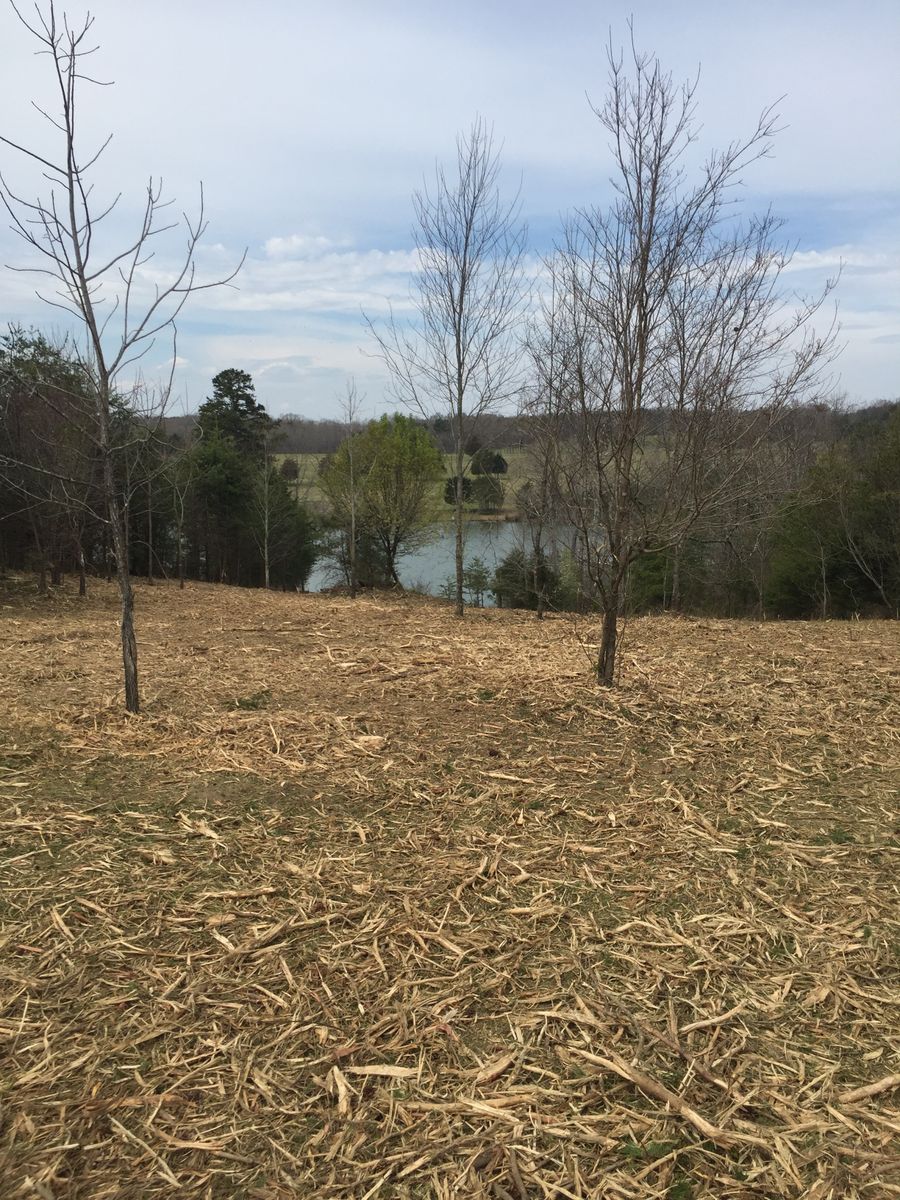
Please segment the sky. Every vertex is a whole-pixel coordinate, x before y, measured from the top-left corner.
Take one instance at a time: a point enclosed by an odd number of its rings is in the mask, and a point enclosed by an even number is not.
[[[799,295],[815,293],[840,267],[837,300],[841,350],[834,384],[853,405],[900,396],[900,9],[895,0],[728,3],[706,0],[587,3],[583,0],[376,0],[94,0],[94,73],[113,86],[83,90],[78,129],[88,147],[114,135],[94,173],[96,202],[122,194],[101,235],[110,247],[126,245],[134,233],[149,176],[161,177],[174,214],[195,212],[202,182],[208,228],[196,259],[201,279],[221,278],[247,254],[234,285],[192,295],[179,320],[172,411],[194,410],[210,394],[212,376],[230,366],[248,371],[272,416],[336,417],[349,380],[355,379],[367,415],[397,407],[362,314],[379,324],[391,307],[402,315],[411,311],[413,193],[454,155],[455,138],[479,115],[491,124],[502,151],[502,188],[510,198],[518,192],[534,261],[550,250],[567,212],[610,200],[608,140],[590,106],[602,104],[607,84],[606,45],[623,43],[632,16],[635,40],[679,80],[699,76],[697,100],[701,150],[718,148],[750,132],[763,108],[777,102],[780,130],[772,155],[744,175],[743,199],[748,212],[773,208],[796,255],[784,282]],[[0,134],[49,155],[57,137],[32,106],[54,104],[49,66],[4,0],[0,0]],[[0,320],[62,333],[66,319],[35,297],[35,276],[7,269],[34,265],[34,254],[0,222]],[[31,198],[47,186],[28,162],[0,143],[0,170],[14,189]],[[177,230],[159,240],[144,282],[166,277],[184,240]],[[168,376],[173,344],[160,340],[140,368],[149,388]]]

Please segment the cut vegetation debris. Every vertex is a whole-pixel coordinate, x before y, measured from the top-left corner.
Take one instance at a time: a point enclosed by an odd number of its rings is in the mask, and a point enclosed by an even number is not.
[[[138,590],[145,713],[133,718],[120,711],[115,595],[98,584],[87,603],[65,595],[40,603],[4,596],[0,617],[2,932],[0,936],[0,1192],[4,1197],[417,1198],[483,1197],[491,1200],[889,1197],[900,1194],[900,815],[900,623],[764,624],[645,618],[628,625],[621,688],[597,692],[581,639],[597,636],[592,625],[481,609],[459,623],[439,604],[412,599],[302,597],[200,586]]]

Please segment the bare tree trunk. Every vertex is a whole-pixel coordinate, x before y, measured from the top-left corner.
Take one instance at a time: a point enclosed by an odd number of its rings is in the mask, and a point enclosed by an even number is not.
[[[263,547],[264,587],[266,591],[270,590],[270,541],[271,507],[270,482],[271,484],[268,436],[264,448],[263,473],[263,494],[262,498],[263,514]]]
[[[350,537],[348,550],[350,593],[351,599],[355,599],[358,591],[357,558],[357,506],[356,483],[354,468],[353,443],[353,425],[355,413],[355,393],[348,392],[347,408],[348,414],[348,452],[350,472]]]
[[[147,487],[148,491],[148,526],[147,551],[148,555],[147,572],[147,584],[153,586],[153,569],[152,565],[153,553],[153,511],[152,480],[148,479]]]
[[[456,462],[456,500],[454,510],[455,538],[455,615],[459,618],[463,618],[465,613],[464,592],[464,578],[463,489],[464,485],[463,474],[464,452],[461,443],[457,447]]]
[[[270,518],[268,488],[268,466],[266,466],[266,507],[264,521],[264,585],[266,591],[270,590]]]
[[[536,599],[536,619],[543,620],[547,605],[546,582],[546,573],[544,569],[544,522],[546,513],[548,486],[547,454],[545,452],[543,460],[541,484],[535,521],[532,527],[531,535],[533,563],[532,567],[533,583]]]
[[[539,539],[534,553],[533,581],[536,597],[536,616],[538,620],[543,620],[546,606],[546,599],[542,567],[542,550]]]
[[[29,515],[36,553],[36,567],[38,594],[43,597],[48,596],[47,565],[46,556],[40,534],[38,523],[35,517],[33,509],[29,508]]]
[[[357,544],[355,498],[351,497],[351,511],[350,534],[348,553],[349,563],[350,593],[351,599],[355,599],[358,591],[357,563],[356,558]]]
[[[120,505],[113,464],[113,450],[110,426],[110,382],[102,360],[98,355],[96,361],[98,375],[97,390],[98,445],[102,459],[102,477],[116,568],[116,575],[121,601],[121,634],[126,711],[137,714],[140,708],[138,678],[137,648],[133,620],[134,600],[130,577],[127,526],[127,499],[124,507]]]
[[[680,612],[681,608],[681,595],[680,578],[681,574],[680,570],[681,566],[681,542],[676,542],[674,549],[672,575],[672,582],[670,602],[670,609],[674,612]]]
[[[129,574],[126,539],[123,524],[123,516],[114,487],[111,464],[108,459],[104,469],[108,476],[110,529],[116,566],[116,576],[121,598],[121,637],[123,661],[126,710],[132,713],[138,713],[140,708],[138,678],[137,648],[133,622],[134,598]]]
[[[87,590],[86,567],[84,551],[80,538],[77,547],[77,554],[79,573],[79,596],[84,598],[87,594]]]
[[[603,617],[601,639],[597,663],[597,674],[598,682],[601,686],[610,687],[614,686],[617,644],[617,603],[610,596],[610,601],[605,609]]]

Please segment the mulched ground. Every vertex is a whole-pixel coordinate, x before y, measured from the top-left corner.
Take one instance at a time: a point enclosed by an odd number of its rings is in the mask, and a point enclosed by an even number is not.
[[[8,588],[0,605],[0,1196],[45,1198],[184,1197],[490,1198],[496,1200],[887,1197],[900,1194],[900,628],[898,623],[790,624],[647,618],[627,625],[620,688],[602,693],[590,681],[591,623],[478,610],[459,623],[437,602],[282,595],[198,586],[138,588],[138,618],[144,710],[136,719],[121,712],[115,594],[99,584],[86,603],[67,593],[43,602]]]

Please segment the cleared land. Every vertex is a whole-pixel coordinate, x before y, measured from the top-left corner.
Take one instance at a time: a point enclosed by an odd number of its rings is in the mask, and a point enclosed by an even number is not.
[[[118,705],[116,604],[111,589],[42,603],[6,592],[0,610],[0,796],[3,800],[0,962],[0,1194],[7,1197],[330,1197],[641,1198],[884,1197],[900,1194],[900,819],[900,625],[761,624],[645,618],[628,626],[622,688],[602,695],[591,687],[580,624],[497,611],[473,611],[463,624],[428,601],[287,596],[197,586],[138,590],[145,713],[128,719]]]

